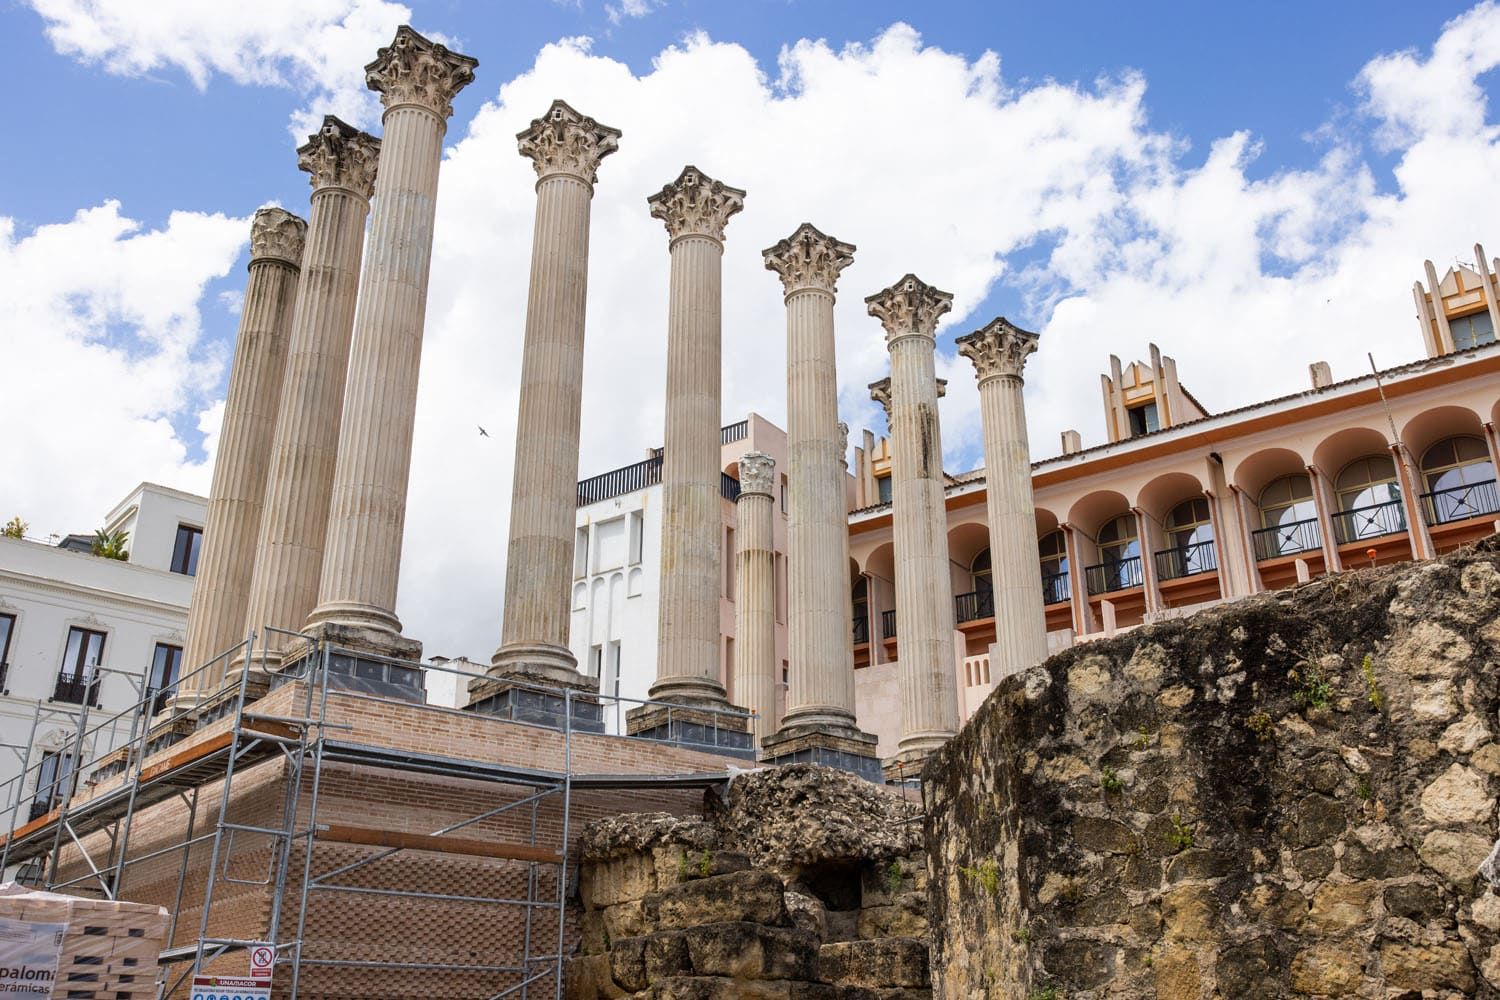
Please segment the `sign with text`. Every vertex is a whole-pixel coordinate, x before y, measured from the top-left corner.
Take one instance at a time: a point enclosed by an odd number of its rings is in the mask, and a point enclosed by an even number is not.
[[[250,948],[250,977],[255,978],[263,978],[270,979],[275,959],[275,951],[274,947],[263,945]]]
[[[268,978],[232,977],[194,977],[191,1000],[270,1000],[271,990],[271,982]]]
[[[66,923],[40,923],[0,918],[0,993],[7,997],[28,998],[52,998]]]

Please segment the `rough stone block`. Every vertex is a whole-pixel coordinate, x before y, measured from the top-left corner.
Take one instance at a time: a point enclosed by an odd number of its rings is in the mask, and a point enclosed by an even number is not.
[[[682,931],[668,931],[613,941],[609,955],[610,971],[613,981],[623,989],[633,992],[645,989],[653,983],[691,972],[685,936]]]
[[[692,970],[699,975],[724,976],[749,980],[815,980],[817,976],[819,943],[812,934],[793,928],[778,928],[743,922],[704,925],[688,929],[685,933]]]
[[[923,938],[887,938],[878,940],[843,942],[824,945],[820,953],[820,976],[825,982],[843,986],[927,988],[930,984],[928,946]]]
[[[768,872],[749,870],[685,882],[645,897],[644,908],[646,918],[652,925],[663,929],[686,928],[708,923],[748,922],[780,927],[789,926],[791,921],[785,905],[783,888],[780,880]]]
[[[857,936],[862,939],[870,939],[888,937],[925,937],[928,929],[926,913],[926,893],[910,892],[897,897],[890,905],[868,906],[859,911],[856,928]]]

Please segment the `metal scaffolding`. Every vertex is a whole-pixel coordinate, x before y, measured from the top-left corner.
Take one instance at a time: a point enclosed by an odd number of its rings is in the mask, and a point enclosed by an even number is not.
[[[449,714],[458,711],[350,683],[349,666],[456,674],[461,682],[475,675],[440,664],[420,665],[349,651],[270,627],[261,632],[260,661],[267,661],[272,636],[307,644],[307,653],[275,678],[275,685],[301,684],[296,714],[272,715],[260,710],[247,664],[257,652],[255,634],[162,691],[145,690],[134,706],[91,724],[88,704],[78,712],[71,770],[44,790],[40,762],[25,761],[22,773],[0,788],[0,800],[13,819],[0,851],[0,866],[41,863],[36,883],[47,889],[118,899],[129,868],[180,854],[158,996],[168,997],[221,956],[263,945],[276,948],[277,994],[296,998],[305,971],[321,968],[491,974],[514,979],[489,999],[562,997],[571,862],[569,858],[574,792],[585,789],[693,789],[722,785],[730,769],[684,774],[577,774],[572,763],[576,706],[598,734],[602,698],[565,689],[531,689],[562,704],[552,729],[563,733],[560,768],[543,769],[359,743],[347,735],[349,726],[329,717],[329,696],[401,703],[410,711]],[[307,947],[309,903],[315,896],[377,895],[436,903],[491,906],[521,913],[522,943],[518,959],[507,963],[411,962],[319,954]],[[325,774],[330,764],[375,769],[383,773],[444,777],[488,786],[486,809],[422,834],[319,821]],[[409,850],[432,851],[524,865],[525,895],[486,895],[428,891],[408,885],[355,885],[346,879],[400,853]],[[230,818],[234,783],[257,766],[279,760],[285,784],[278,825],[243,823]],[[269,887],[270,909],[264,940],[214,935],[212,919],[216,898],[232,885]],[[129,852],[132,827],[143,809],[177,798],[186,809],[183,838],[132,857]],[[195,938],[175,947],[193,849],[208,844],[209,860]],[[459,835],[476,823],[529,812],[527,840],[513,844]],[[271,858],[266,878],[250,880],[231,873],[237,838],[268,842]],[[245,653],[234,688],[195,704],[177,693],[193,690],[192,680],[220,677]],[[319,844],[353,845],[373,852],[321,871],[316,859]],[[202,729],[228,718],[222,732],[173,751],[188,716]],[[201,795],[220,788],[212,829],[197,831]],[[539,821],[545,804],[560,816],[560,834],[549,844]],[[29,786],[35,789],[33,817],[17,826]],[[122,745],[103,736],[125,726],[130,738]],[[78,764],[95,743],[111,746]],[[79,794],[81,782],[103,787],[94,794]],[[508,789],[520,789],[506,801],[494,803]],[[37,720],[53,709],[38,703]]]

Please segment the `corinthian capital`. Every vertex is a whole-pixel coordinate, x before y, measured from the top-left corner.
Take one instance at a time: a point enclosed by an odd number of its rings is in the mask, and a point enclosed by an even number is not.
[[[1020,379],[1027,357],[1036,350],[1039,342],[1038,335],[1015,326],[1002,316],[993,320],[984,327],[956,339],[959,353],[969,358],[974,365],[979,383],[997,376],[1008,376]]]
[[[790,237],[763,251],[765,266],[780,276],[786,296],[800,290],[811,289],[834,294],[839,273],[852,262],[855,246],[840,241],[824,234],[808,223],[803,223]]]
[[[775,460],[770,456],[760,452],[752,451],[741,456],[738,463],[739,476],[741,488],[740,497],[751,494],[773,495]]]
[[[882,406],[889,424],[892,412],[891,407],[891,394],[892,380],[887,377],[868,384],[871,398]]]
[[[517,135],[520,154],[531,159],[539,178],[554,174],[573,175],[592,185],[597,183],[597,168],[602,159],[617,150],[621,132],[580,114],[562,100],[554,100],[546,115],[532,121],[530,127]]]
[[[745,191],[729,187],[689,165],[676,180],[648,199],[651,217],[663,220],[672,242],[685,235],[705,236],[722,243],[728,219],[743,209]]]
[[[297,150],[299,168],[311,175],[310,181],[314,191],[331,187],[345,188],[368,200],[373,192],[381,140],[351,126],[332,115],[327,115],[319,131],[309,136],[308,142]]]
[[[423,37],[407,25],[401,25],[391,45],[378,50],[377,58],[365,66],[367,87],[380,93],[383,105],[388,109],[400,105],[417,105],[430,111],[445,120],[452,115],[452,98],[473,80],[477,60],[450,50]]]
[[[251,263],[263,259],[273,259],[285,262],[295,267],[300,265],[303,252],[307,224],[303,219],[278,207],[260,208],[254,215],[251,234]]]
[[[893,285],[865,299],[868,313],[880,320],[890,343],[900,337],[914,334],[933,339],[938,319],[951,309],[953,295],[927,284],[912,274],[907,274]]]

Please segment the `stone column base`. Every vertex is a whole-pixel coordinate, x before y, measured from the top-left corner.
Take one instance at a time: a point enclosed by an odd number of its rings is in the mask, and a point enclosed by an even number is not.
[[[560,730],[565,728],[590,733],[603,733],[605,729],[597,682],[573,671],[572,676],[559,680],[553,677],[489,676],[471,679],[468,684],[469,702],[463,710]]]
[[[325,621],[309,625],[303,632],[304,641],[292,643],[282,655],[279,668],[271,677],[271,688],[317,673],[319,648],[326,648],[328,657],[326,676],[330,689],[353,691],[388,699],[422,703],[426,701],[425,674],[421,662],[422,646],[420,642],[383,629]]]
[[[877,784],[882,784],[884,780],[877,751],[878,737],[852,727],[838,727],[811,725],[784,728],[762,741],[759,761],[767,764],[816,763],[849,771]]]
[[[718,712],[697,706],[652,704],[637,707],[626,711],[627,734],[632,737],[668,743],[704,752],[724,754],[751,761],[756,759],[749,714],[734,714],[745,710],[726,705],[732,712]]]
[[[904,750],[882,761],[882,769],[887,783],[895,785],[914,783],[918,783],[927,760],[937,749],[924,747]]]

